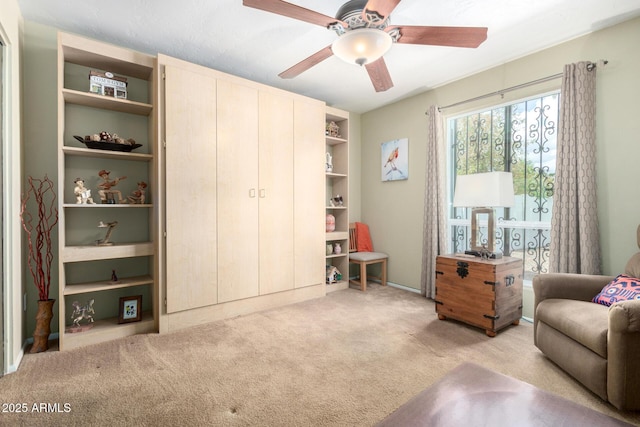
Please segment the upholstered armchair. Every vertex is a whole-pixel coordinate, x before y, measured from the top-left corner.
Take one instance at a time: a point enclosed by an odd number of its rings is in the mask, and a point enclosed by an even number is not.
[[[534,276],[533,283],[535,297],[534,322],[534,343],[547,357],[597,395],[620,410],[640,410],[640,299],[615,302],[609,307],[591,301],[616,277],[557,273]],[[625,274],[634,278],[640,277],[640,251],[627,262]],[[638,244],[640,248],[640,226]]]

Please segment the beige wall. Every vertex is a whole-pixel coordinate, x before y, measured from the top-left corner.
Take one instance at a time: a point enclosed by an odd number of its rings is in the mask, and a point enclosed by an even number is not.
[[[446,105],[562,72],[564,64],[586,60],[608,59],[609,65],[598,69],[597,118],[597,172],[600,232],[604,272],[610,274],[621,273],[629,256],[637,251],[635,232],[640,220],[640,189],[637,184],[637,160],[640,156],[640,122],[637,118],[637,105],[640,99],[640,55],[636,41],[640,40],[640,18],[632,20],[507,63],[503,65],[382,108],[363,114],[361,118],[362,190],[361,202],[362,220],[370,224],[375,248],[389,253],[389,281],[418,289],[420,284],[422,213],[425,176],[425,144],[427,136],[427,119],[424,113],[431,104]],[[410,157],[409,180],[383,183],[379,176],[380,144],[385,141],[408,136]],[[445,115],[451,115],[559,88],[561,79],[549,83],[509,93],[502,100],[498,96],[444,111]]]
[[[23,133],[24,175],[42,179],[46,174],[57,185],[57,85],[57,29],[28,21],[24,21],[23,50],[23,98],[24,124]],[[27,293],[27,304],[25,338],[31,337],[35,328],[38,294],[31,276],[26,269],[24,280]],[[57,227],[52,234],[52,240],[54,260],[52,264],[50,298],[58,299],[58,270],[57,266],[58,248]],[[58,332],[58,300],[54,306],[54,317],[51,323],[52,332]]]
[[[20,143],[21,139],[20,118],[21,105],[20,100],[21,79],[20,74],[20,39],[22,19],[16,0],[0,0],[0,39],[5,46],[2,64],[2,77],[5,83],[2,93],[3,113],[7,119],[3,124],[2,129],[3,150],[2,154],[3,170],[2,189],[3,205],[6,211],[6,216],[2,222],[4,242],[4,261],[2,282],[3,290],[3,318],[5,350],[3,372],[6,373],[15,371],[21,359],[23,338],[21,248],[21,230],[19,220],[21,169]]]

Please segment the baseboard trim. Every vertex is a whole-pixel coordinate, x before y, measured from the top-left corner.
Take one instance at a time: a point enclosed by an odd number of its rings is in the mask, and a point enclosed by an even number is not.
[[[409,287],[399,284],[393,282],[387,281],[387,285],[393,287],[407,291],[419,294],[421,294],[420,290],[415,288]],[[368,277],[367,282],[373,282],[380,283],[382,282],[378,279],[369,278]],[[349,278],[351,279],[356,279],[356,280],[360,277],[356,276],[353,276]]]
[[[401,289],[407,291],[419,294],[421,294],[421,291],[418,289],[413,288],[402,285],[392,282],[387,281],[387,285],[393,287]]]
[[[5,374],[9,374],[13,373],[17,371],[26,352],[27,347],[33,343],[33,337],[28,337],[23,343],[22,347],[15,360],[14,364],[8,366]],[[59,332],[50,333],[49,340],[57,340],[59,337]]]
[[[13,373],[17,371],[24,356],[26,347],[27,345],[27,344],[26,340],[22,347],[15,360],[15,363],[8,366],[7,365],[7,370],[4,375],[8,375]]]

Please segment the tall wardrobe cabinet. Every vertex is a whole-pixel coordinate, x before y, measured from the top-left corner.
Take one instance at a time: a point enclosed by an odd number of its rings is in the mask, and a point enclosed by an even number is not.
[[[169,313],[217,303],[217,225],[216,112],[217,80],[207,68],[182,62],[164,64],[162,77],[164,84],[163,98],[164,112],[162,119],[164,124],[162,167],[164,174],[165,197],[163,206],[164,220],[160,222],[161,229],[159,233],[164,236],[164,263],[166,274],[166,293],[164,298],[166,309]]]
[[[166,123],[159,128],[164,151],[160,156],[161,179],[165,182],[167,193],[161,213],[159,234],[164,236],[164,307],[159,330],[172,330],[195,324],[324,295],[323,240],[323,155],[324,103],[159,54],[158,59],[161,78],[158,88],[160,103],[158,123]]]

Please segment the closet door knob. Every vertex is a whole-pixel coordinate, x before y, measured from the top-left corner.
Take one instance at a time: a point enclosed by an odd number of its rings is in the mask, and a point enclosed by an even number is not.
[[[251,198],[255,198],[256,196],[256,190],[253,188],[249,190],[249,197]]]
[[[260,189],[259,197],[261,198],[265,198],[266,196],[266,191],[263,187],[263,189]]]

